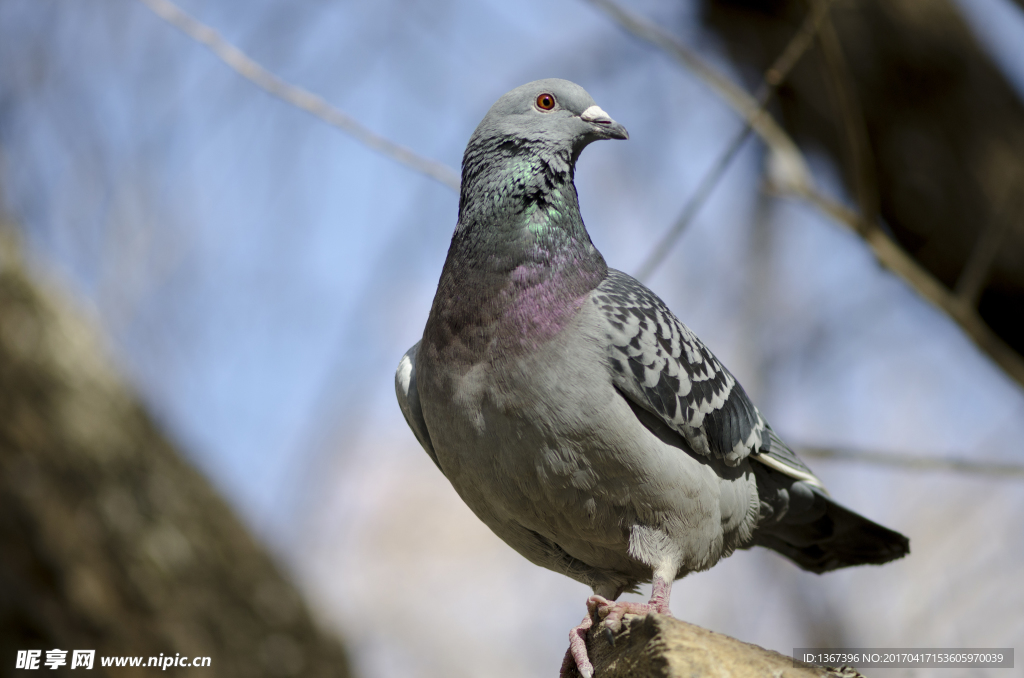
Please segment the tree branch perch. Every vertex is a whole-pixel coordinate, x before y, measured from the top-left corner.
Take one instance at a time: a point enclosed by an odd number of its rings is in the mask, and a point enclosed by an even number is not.
[[[610,643],[604,622],[593,627],[587,637],[588,654],[595,667],[595,674],[601,678],[689,678],[694,675],[709,678],[765,678],[776,676],[791,678],[864,678],[861,674],[850,668],[837,669],[795,663],[792,657],[701,628],[666,615],[652,614],[646,616],[626,615],[621,630],[614,634]],[[573,667],[569,676],[579,678],[579,672]]]

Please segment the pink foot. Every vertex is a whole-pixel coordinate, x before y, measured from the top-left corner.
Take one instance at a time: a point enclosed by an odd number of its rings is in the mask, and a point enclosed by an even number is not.
[[[613,639],[611,634],[620,630],[622,621],[625,614],[645,615],[652,612],[671,615],[667,603],[656,588],[650,603],[639,603],[628,601],[615,602],[596,594],[587,599],[588,614],[579,625],[570,631],[570,643],[560,671],[560,678],[568,678],[574,663],[582,678],[593,678],[595,669],[588,656],[586,645],[586,635],[596,619],[604,620],[610,643]]]
[[[639,603],[627,601],[615,602],[599,595],[592,595],[587,601],[588,614],[579,625],[571,630],[569,636],[570,642],[559,673],[560,678],[569,678],[574,664],[582,678],[593,678],[595,670],[587,652],[585,636],[596,620],[604,621],[610,642],[614,640],[612,633],[620,630],[624,614],[646,615],[652,612],[671,615],[668,602],[671,586],[665,579],[655,576],[653,585],[652,596],[648,603]]]
[[[560,678],[568,678],[571,674],[571,670],[574,664],[583,678],[592,678],[594,674],[594,668],[588,657],[585,641],[587,632],[594,622],[592,616],[588,613],[577,627],[571,630],[569,636],[569,647],[564,658],[559,674]]]
[[[618,632],[621,628],[622,620],[625,614],[645,615],[651,612],[659,611],[651,603],[640,603],[628,601],[622,601],[614,602],[595,595],[588,599],[588,608],[593,607],[592,614],[596,613],[609,629],[613,632]]]

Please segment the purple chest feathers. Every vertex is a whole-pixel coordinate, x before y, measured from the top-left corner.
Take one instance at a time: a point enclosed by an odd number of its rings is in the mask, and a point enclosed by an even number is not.
[[[502,291],[504,311],[499,321],[500,330],[495,338],[504,350],[524,349],[531,350],[552,339],[568,326],[582,307],[587,295],[601,281],[598,275],[580,275],[580,271],[571,267],[555,267],[543,266],[533,263],[524,263],[511,272],[507,287]]]

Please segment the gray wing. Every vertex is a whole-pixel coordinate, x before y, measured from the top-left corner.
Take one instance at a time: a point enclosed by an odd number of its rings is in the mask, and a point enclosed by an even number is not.
[[[608,353],[613,381],[616,387],[637,405],[654,414],[682,436],[696,453],[720,458],[733,467],[749,456],[781,472],[821,487],[821,483],[771,429],[738,382],[691,330],[675,317],[660,298],[635,279],[619,271],[609,270],[609,274],[590,296],[608,322]]]
[[[396,394],[402,412],[409,426],[421,445],[436,465],[440,468],[423,416],[416,383],[416,357],[420,345],[418,341],[405,354],[400,361],[395,378]]]

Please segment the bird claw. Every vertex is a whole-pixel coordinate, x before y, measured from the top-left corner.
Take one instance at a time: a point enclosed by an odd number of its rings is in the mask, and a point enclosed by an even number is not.
[[[572,668],[574,664],[582,678],[592,678],[594,674],[594,668],[588,657],[585,641],[587,631],[593,624],[593,616],[589,613],[579,625],[571,630],[569,636],[569,647],[563,660],[562,666],[559,674],[560,678],[570,678]]]
[[[652,596],[648,603],[625,601],[616,602],[596,594],[589,597],[586,602],[588,613],[577,627],[570,630],[570,646],[566,653],[560,672],[560,678],[570,678],[574,663],[582,678],[592,678],[595,670],[587,652],[586,637],[589,630],[595,624],[604,623],[603,632],[609,644],[615,646],[615,634],[621,630],[623,617],[627,614],[644,615],[652,613],[671,614],[668,603],[669,588],[664,579],[655,575]]]
[[[587,632],[596,623],[604,623],[603,634],[610,645],[615,645],[615,633],[621,630],[623,615],[628,614],[645,614],[659,611],[655,605],[631,602],[615,602],[598,595],[592,595],[587,601],[588,614],[579,625],[570,631],[570,645],[565,655],[559,675],[562,678],[571,678],[573,664],[582,678],[592,678],[595,670],[587,652],[586,643]]]
[[[605,624],[605,628],[615,633],[621,631],[622,621],[626,614],[644,615],[654,612],[663,612],[657,605],[649,603],[640,603],[628,601],[613,602],[600,596],[594,595],[589,598],[587,602],[590,613],[599,617]]]

